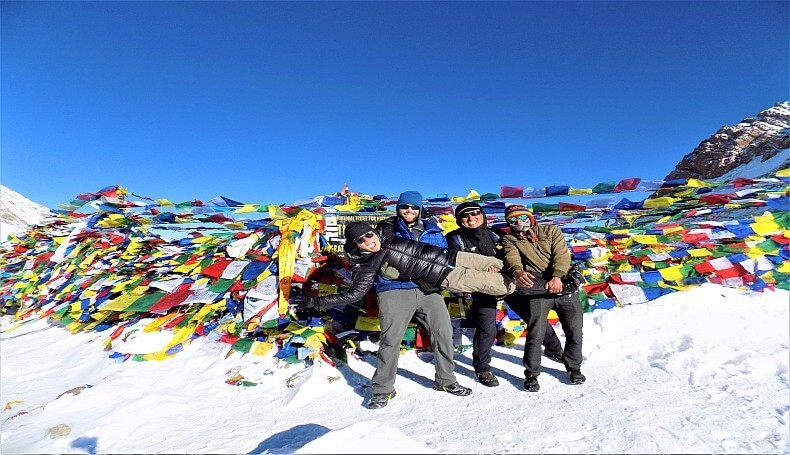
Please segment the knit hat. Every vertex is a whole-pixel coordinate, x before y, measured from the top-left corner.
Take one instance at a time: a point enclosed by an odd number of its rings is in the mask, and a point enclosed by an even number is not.
[[[352,222],[345,227],[344,234],[345,238],[347,242],[354,242],[354,238],[355,239],[364,234],[375,229],[365,222]]]
[[[527,231],[536,225],[534,216],[525,206],[518,204],[513,204],[506,208],[505,213],[506,222],[511,225],[511,219],[521,216],[526,216],[527,218],[526,223],[512,223],[513,226],[519,231]]]
[[[422,197],[420,193],[416,191],[406,191],[401,193],[399,197],[397,202],[397,206],[406,205],[412,205],[420,207],[422,210]]]
[[[505,218],[507,219],[523,215],[532,215],[529,211],[524,205],[518,204],[511,204],[506,208],[505,213]]]
[[[470,211],[479,210],[482,212],[482,207],[478,203],[474,202],[463,202],[457,206],[454,213],[456,218],[459,218],[462,214]]]

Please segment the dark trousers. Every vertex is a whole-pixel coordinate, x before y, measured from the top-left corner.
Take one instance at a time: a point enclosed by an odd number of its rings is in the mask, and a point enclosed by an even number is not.
[[[568,295],[559,296],[543,295],[534,296],[522,295],[513,295],[508,297],[507,304],[527,322],[527,332],[523,361],[525,369],[525,375],[539,375],[540,371],[541,353],[540,343],[544,336],[548,312],[553,308],[557,313],[566,338],[564,354],[566,370],[579,370],[582,362],[582,338],[583,312],[578,293]]]
[[[472,364],[475,372],[490,371],[491,350],[496,338],[497,332],[496,320],[497,312],[497,300],[494,296],[478,293],[472,293],[472,304],[469,311],[468,318],[475,328],[475,333],[473,339],[473,347]],[[553,327],[546,320],[545,327],[545,332],[543,336],[543,344],[548,351],[559,352],[563,347]]]

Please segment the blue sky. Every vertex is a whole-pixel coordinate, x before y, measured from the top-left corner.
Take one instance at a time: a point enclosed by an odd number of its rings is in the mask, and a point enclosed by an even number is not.
[[[683,156],[723,125],[732,125],[790,97],[789,2],[420,2],[3,2],[0,59],[0,183],[50,208],[81,194],[119,183],[137,194],[179,202],[221,195],[244,202],[281,203],[339,191],[345,181],[354,192],[395,195],[404,190],[464,195],[470,190],[498,192],[501,185],[590,187],[601,181],[633,177],[662,179]]]

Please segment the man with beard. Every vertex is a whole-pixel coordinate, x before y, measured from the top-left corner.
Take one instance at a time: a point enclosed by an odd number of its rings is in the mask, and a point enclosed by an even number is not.
[[[456,206],[455,215],[459,228],[445,235],[450,249],[501,258],[501,250],[498,246],[499,239],[506,234],[503,230],[488,226],[486,216],[481,206],[474,202],[465,202]],[[472,302],[468,317],[474,323],[475,331],[473,339],[473,368],[480,383],[489,387],[499,386],[498,378],[490,371],[491,349],[497,334],[496,318],[498,297],[492,295],[476,292],[471,294]],[[547,319],[543,341],[546,356],[560,362],[563,354],[561,342]],[[527,320],[523,314],[517,313],[522,319]],[[504,301],[509,302],[510,296]]]

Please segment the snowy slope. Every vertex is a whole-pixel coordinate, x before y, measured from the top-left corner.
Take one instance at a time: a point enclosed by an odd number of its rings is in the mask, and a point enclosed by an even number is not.
[[[51,211],[46,207],[31,201],[18,193],[4,186],[0,185],[0,241],[5,241],[10,234],[18,234],[27,230],[29,226],[40,222]]]
[[[709,283],[687,292],[673,293],[648,304],[596,311],[584,315],[584,386],[568,385],[562,365],[544,358],[538,394],[523,392],[522,346],[495,347],[492,366],[502,385],[489,389],[473,381],[470,350],[456,357],[456,373],[460,382],[473,388],[472,397],[455,397],[431,389],[434,372],[430,354],[409,352],[401,356],[396,387],[398,394],[385,409],[364,409],[376,357],[352,358],[338,370],[320,360],[312,366],[278,364],[270,357],[234,354],[225,359],[229,346],[201,337],[171,360],[117,363],[107,358],[102,343],[110,334],[92,332],[73,334],[42,320],[15,327],[7,317],[3,322],[0,380],[1,453],[568,453],[790,453],[790,358],[789,295],[786,291],[747,293]],[[126,338],[125,351],[148,352],[159,349],[171,336],[139,331]],[[225,380],[241,375],[256,387],[229,386]]]

